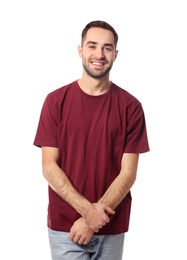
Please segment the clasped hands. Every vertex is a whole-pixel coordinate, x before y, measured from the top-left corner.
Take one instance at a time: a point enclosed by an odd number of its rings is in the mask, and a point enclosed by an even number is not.
[[[71,228],[70,233],[70,239],[75,243],[82,244],[86,245],[90,240],[94,233],[98,233],[100,229],[110,221],[109,215],[111,214],[115,214],[115,212],[113,209],[106,205],[101,203],[93,203],[89,209],[83,214],[84,215],[77,220],[76,220]]]

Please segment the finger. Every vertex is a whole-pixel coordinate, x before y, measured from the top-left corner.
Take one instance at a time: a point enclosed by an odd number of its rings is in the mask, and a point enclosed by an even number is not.
[[[91,238],[91,235],[90,237],[84,240],[83,244],[86,245],[88,244]]]
[[[84,241],[83,244],[86,245],[87,245],[90,240],[90,238],[88,241],[88,239]]]
[[[70,232],[69,236],[70,240],[74,240],[73,239],[75,235],[73,232]]]
[[[104,220],[103,218],[103,223],[102,224],[103,226],[107,224],[105,223],[109,223],[110,219],[108,216],[105,216]]]
[[[105,211],[110,214],[115,214],[115,211],[111,208],[109,206],[105,206]]]
[[[83,244],[85,240],[85,238],[83,237],[81,238],[76,242],[80,245]]]
[[[79,239],[80,241],[80,236],[75,236],[73,239],[74,244],[75,243],[78,243]]]

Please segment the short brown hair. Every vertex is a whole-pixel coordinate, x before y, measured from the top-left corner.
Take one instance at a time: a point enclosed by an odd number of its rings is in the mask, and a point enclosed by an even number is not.
[[[100,28],[108,30],[112,32],[114,36],[115,47],[116,46],[117,46],[118,39],[118,35],[114,28],[108,23],[104,21],[98,20],[90,22],[86,25],[82,32],[81,39],[83,45],[83,43],[85,38],[88,30],[91,28],[95,27],[96,28]]]

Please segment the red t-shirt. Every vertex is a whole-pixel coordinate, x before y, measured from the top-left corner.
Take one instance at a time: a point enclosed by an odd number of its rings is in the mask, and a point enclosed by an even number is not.
[[[48,94],[43,105],[35,138],[34,145],[39,146],[47,146],[59,148],[59,165],[67,175],[75,188],[91,202],[97,202],[101,197],[115,178],[120,173],[121,161],[123,153],[140,153],[149,151],[144,114],[141,104],[135,97],[123,89],[113,84],[107,93],[97,96],[89,95],[82,91],[76,81],[75,81]],[[60,231],[69,232],[75,220],[79,218],[79,214],[49,187],[48,223],[48,227],[54,230]],[[98,234],[118,234],[128,231],[131,205],[131,196],[130,191],[125,198],[115,210],[117,212],[111,218],[110,222],[102,228]]]

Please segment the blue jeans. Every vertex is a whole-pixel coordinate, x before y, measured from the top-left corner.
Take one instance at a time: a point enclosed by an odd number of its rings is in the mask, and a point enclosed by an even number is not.
[[[49,236],[49,241],[50,243],[52,260],[122,260],[123,250],[124,238],[124,234],[114,235],[93,235],[93,236],[87,245],[80,245],[75,243],[69,239],[69,233],[65,232],[54,231],[48,228]]]

